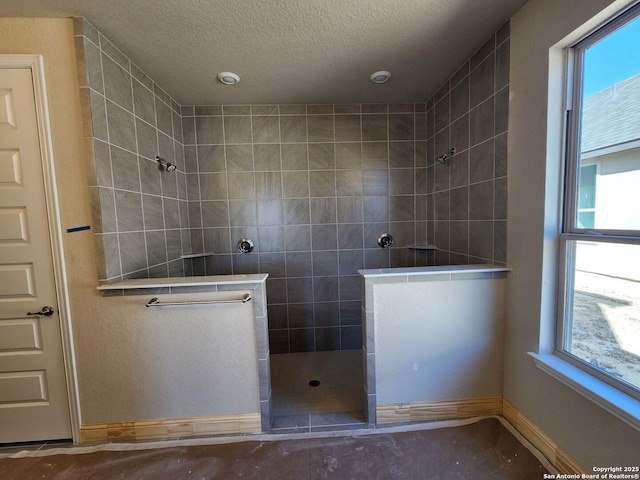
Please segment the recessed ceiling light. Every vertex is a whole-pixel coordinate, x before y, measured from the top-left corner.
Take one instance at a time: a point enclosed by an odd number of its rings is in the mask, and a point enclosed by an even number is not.
[[[233,85],[239,83],[240,79],[240,78],[237,74],[230,72],[222,72],[217,75],[218,80],[222,83],[228,85]]]
[[[374,73],[370,76],[370,80],[374,83],[380,84],[383,83],[387,82],[390,78],[391,77],[391,73],[387,71],[379,71]]]

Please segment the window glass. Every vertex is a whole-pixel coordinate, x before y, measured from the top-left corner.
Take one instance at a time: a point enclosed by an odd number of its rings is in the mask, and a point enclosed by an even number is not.
[[[640,230],[640,47],[640,19],[636,18],[583,51],[583,64],[580,145],[580,166],[578,188],[577,229]]]

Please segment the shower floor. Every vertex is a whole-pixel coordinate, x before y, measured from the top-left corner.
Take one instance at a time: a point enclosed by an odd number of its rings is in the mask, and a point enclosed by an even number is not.
[[[313,431],[347,428],[365,428],[366,422],[363,412],[364,408],[362,350],[348,350],[346,351],[314,352],[271,355],[272,419],[272,430],[277,433],[288,432]],[[316,387],[310,385],[314,380],[320,383]]]

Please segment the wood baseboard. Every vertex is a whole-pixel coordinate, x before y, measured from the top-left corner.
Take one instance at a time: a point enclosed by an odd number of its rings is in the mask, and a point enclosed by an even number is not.
[[[376,406],[376,424],[417,422],[465,418],[483,416],[502,415],[502,397],[487,397],[481,398],[446,401],[380,405]]]
[[[576,475],[588,474],[587,470],[585,469],[564,450],[512,404],[507,399],[503,399],[503,417],[524,437],[544,455],[558,470],[561,474]]]
[[[144,420],[141,421],[83,424],[80,429],[82,443],[107,442],[121,440],[139,440],[162,439],[191,436],[205,436],[225,434],[252,433],[261,433],[261,417],[259,413],[253,414],[242,414],[170,419]]]

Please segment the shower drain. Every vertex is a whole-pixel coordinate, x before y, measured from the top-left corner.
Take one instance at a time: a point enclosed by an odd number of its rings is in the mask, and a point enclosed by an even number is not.
[[[311,387],[318,387],[320,385],[320,381],[318,380],[312,380],[307,384]]]

